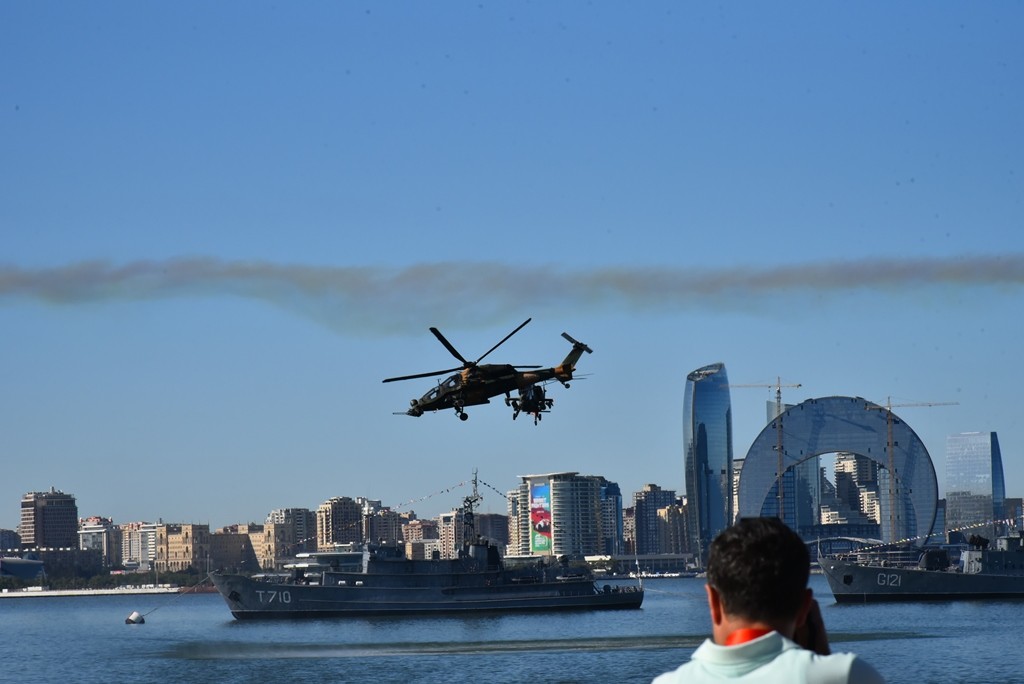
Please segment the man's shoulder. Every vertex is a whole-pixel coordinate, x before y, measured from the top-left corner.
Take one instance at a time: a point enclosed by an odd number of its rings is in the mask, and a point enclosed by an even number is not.
[[[871,664],[858,656],[854,655],[849,668],[846,681],[852,684],[885,684],[885,679]]]
[[[680,684],[684,682],[690,682],[701,681],[696,678],[695,679],[697,664],[692,660],[682,664],[676,669],[662,674],[653,679],[651,684]]]
[[[798,648],[782,650],[776,657],[746,673],[747,677],[757,672],[751,681],[780,681],[779,674],[785,672],[787,677],[797,676],[796,680],[813,684],[884,684],[884,678],[866,661],[852,653],[840,653],[824,656]],[[651,684],[695,684],[703,682],[726,682],[738,675],[736,670],[730,672],[699,661],[691,660],[674,670],[656,677]]]
[[[884,678],[866,661],[855,654],[842,652],[829,655],[821,655],[799,648],[785,650],[775,662],[777,666],[788,667],[798,661],[800,665],[793,669],[805,672],[805,680],[809,684],[884,684]]]

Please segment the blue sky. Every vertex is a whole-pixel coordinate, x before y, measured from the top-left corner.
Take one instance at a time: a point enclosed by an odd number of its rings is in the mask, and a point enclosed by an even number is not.
[[[1018,38],[1024,9],[1014,3],[800,3],[752,5],[473,2],[436,4],[268,3],[5,3],[0,12],[0,327],[5,341],[0,359],[0,527],[16,528],[20,496],[53,486],[78,496],[80,515],[225,524],[261,520],[274,507],[315,506],[333,496],[367,496],[429,516],[458,505],[472,471],[503,492],[522,474],[571,470],[617,480],[627,495],[650,482],[683,491],[681,410],[686,372],[722,360],[735,384],[801,383],[784,400],[851,394],[879,402],[959,404],[896,410],[926,442],[942,488],[946,435],[977,430],[999,432],[1010,495],[1024,495],[1024,429],[1020,420],[1024,199],[1024,46]],[[497,405],[475,408],[465,424],[446,412],[415,419],[394,415],[432,381],[382,384],[383,378],[457,365],[427,329],[436,325],[466,357],[476,358],[528,316],[534,321],[487,359],[496,362],[551,365],[566,355],[563,329],[595,349],[579,363],[588,379],[551,390],[555,408],[537,428]],[[768,388],[733,389],[735,457],[742,457],[763,426]],[[504,499],[487,488],[482,510],[504,512]]]

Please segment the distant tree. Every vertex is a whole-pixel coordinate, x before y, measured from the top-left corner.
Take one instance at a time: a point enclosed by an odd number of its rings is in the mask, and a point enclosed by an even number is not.
[[[19,578],[11,577],[0,577],[0,590],[5,589],[12,590],[25,588],[27,585],[25,581]]]

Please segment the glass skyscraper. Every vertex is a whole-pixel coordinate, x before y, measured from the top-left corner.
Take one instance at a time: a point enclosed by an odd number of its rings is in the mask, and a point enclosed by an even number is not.
[[[814,456],[798,464],[790,466],[785,470],[781,479],[782,491],[779,491],[779,480],[776,481],[762,507],[761,515],[767,517],[778,517],[790,527],[805,538],[813,537],[814,531],[821,521],[820,509],[821,505],[821,477],[819,456]],[[767,401],[766,406],[767,423],[781,429],[784,419],[779,415],[782,411],[790,409],[791,405],[780,406],[775,401]]]
[[[962,531],[968,538],[972,533],[991,538],[997,533],[996,524],[1004,518],[1005,487],[1000,449],[996,432],[972,432],[947,436],[946,455],[946,527],[949,532]]]
[[[727,374],[723,363],[715,363],[698,369],[688,374],[685,388],[683,418],[685,481],[688,512],[688,534],[691,550],[699,554],[702,564],[710,541],[733,521],[732,476],[733,451],[732,447],[731,406]]]
[[[792,481],[796,486],[801,482],[797,474],[800,466],[823,454],[847,452],[867,459],[877,465],[877,496],[861,505],[877,505],[877,517],[872,516],[872,527],[878,522],[880,540],[887,542],[911,541],[922,545],[932,531],[938,497],[935,471],[925,445],[904,420],[883,407],[858,397],[835,396],[807,400],[785,410],[765,427],[748,450],[739,481],[739,514],[744,517],[778,513],[778,472],[786,473],[796,465]],[[805,486],[788,487],[789,479],[784,475],[782,498],[784,519],[806,533],[804,501],[814,501],[815,495],[808,478],[804,478]],[[811,529],[814,538],[826,530]],[[836,530],[836,536],[849,536]]]

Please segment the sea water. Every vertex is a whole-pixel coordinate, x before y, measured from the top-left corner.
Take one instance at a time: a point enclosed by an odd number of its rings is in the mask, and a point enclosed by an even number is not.
[[[0,681],[21,682],[403,682],[645,682],[685,661],[710,632],[702,579],[647,579],[645,602],[641,610],[436,617],[344,618],[285,621],[234,621],[219,594],[0,599]],[[1024,670],[1016,643],[1022,604],[996,601],[853,605],[836,605],[822,576],[811,576],[834,650],[861,654],[892,682],[1024,682]],[[125,625],[125,619],[134,610],[146,615],[145,625]]]

